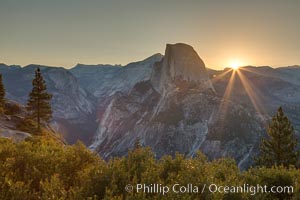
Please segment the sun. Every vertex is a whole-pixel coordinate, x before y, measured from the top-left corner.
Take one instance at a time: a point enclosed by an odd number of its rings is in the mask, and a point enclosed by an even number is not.
[[[233,70],[237,70],[241,65],[241,63],[237,60],[233,60],[235,61],[230,62],[229,67],[233,69]]]

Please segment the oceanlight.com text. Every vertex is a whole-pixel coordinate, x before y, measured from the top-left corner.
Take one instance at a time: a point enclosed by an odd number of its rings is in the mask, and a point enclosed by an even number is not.
[[[227,185],[220,185],[212,183],[210,184],[188,184],[184,185],[176,183],[172,185],[154,184],[137,184],[135,185],[127,184],[125,188],[127,192],[145,193],[160,194],[165,195],[169,193],[176,193],[180,194],[189,193],[202,193],[206,192],[213,193],[247,193],[251,195],[254,195],[258,193],[294,193],[294,186],[276,186],[258,185],[260,184],[255,185],[251,185],[247,184],[231,186]]]

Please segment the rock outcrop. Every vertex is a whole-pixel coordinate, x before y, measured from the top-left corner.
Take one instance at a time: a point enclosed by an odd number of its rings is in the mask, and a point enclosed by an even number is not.
[[[163,57],[162,61],[155,64],[153,69],[151,78],[151,82],[154,88],[161,94],[167,91],[174,89],[179,83],[185,82],[201,85],[204,87],[212,87],[210,80],[207,74],[205,64],[192,47],[188,45],[181,43],[176,44],[167,44],[165,52],[165,56]]]
[[[192,47],[184,44],[177,44],[173,45],[167,45],[166,54],[162,60],[154,64],[152,74],[150,79],[137,83],[128,94],[120,93],[116,93],[108,102],[99,119],[99,125],[94,142],[90,147],[105,158],[126,155],[128,149],[132,148],[136,140],[140,140],[143,145],[152,147],[158,158],[166,154],[173,155],[177,152],[182,153],[188,156],[193,156],[197,150],[203,150],[211,159],[223,156],[230,156],[242,161],[244,155],[251,149],[251,145],[257,138],[253,133],[260,130],[259,120],[254,117],[235,117],[241,115],[248,116],[249,110],[242,106],[230,102],[228,106],[232,113],[228,118],[227,122],[220,120],[218,111],[222,98],[216,94],[209,78],[204,64]],[[244,133],[238,131],[240,130],[226,129],[233,123],[240,124],[241,129],[248,127],[251,131]],[[223,129],[224,134],[218,134],[219,129]]]

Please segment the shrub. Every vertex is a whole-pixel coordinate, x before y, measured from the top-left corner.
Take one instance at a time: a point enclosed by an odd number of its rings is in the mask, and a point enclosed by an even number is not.
[[[205,200],[216,199],[233,199],[244,200],[253,199],[299,199],[299,189],[300,171],[294,168],[287,169],[282,167],[264,168],[256,168],[243,172],[239,171],[234,160],[226,158],[218,159],[210,162],[200,151],[194,158],[187,158],[178,153],[174,157],[168,156],[156,160],[152,151],[148,148],[139,147],[128,152],[128,157],[114,158],[109,161],[104,161],[97,155],[89,150],[81,143],[73,145],[63,145],[58,141],[46,136],[34,136],[19,143],[15,143],[8,139],[0,138],[0,199],[106,199],[201,199]],[[134,185],[138,183],[147,184],[160,184],[171,187],[176,183],[183,185],[191,184],[196,185],[201,189],[205,185],[215,184],[221,186],[242,186],[242,184],[276,186],[294,186],[294,193],[286,194],[258,193],[253,196],[249,193],[210,193],[207,188],[203,193],[183,193],[177,194],[171,192],[163,196],[156,193],[126,192],[124,188],[128,183]]]
[[[30,133],[34,135],[37,135],[38,133],[37,127],[37,123],[31,119],[30,119],[26,117],[24,119],[20,121],[17,125],[17,129],[22,131]]]
[[[4,114],[9,115],[14,115],[19,114],[21,113],[21,109],[20,105],[19,105],[15,103],[6,103],[4,109]]]

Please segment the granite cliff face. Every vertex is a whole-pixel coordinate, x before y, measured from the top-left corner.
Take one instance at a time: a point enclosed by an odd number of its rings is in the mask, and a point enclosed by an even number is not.
[[[207,87],[211,86],[210,80],[209,80],[204,63],[192,47],[185,44],[179,43],[174,45],[167,44],[164,57],[162,61],[155,64],[152,72],[151,81],[152,86],[161,94],[173,89],[179,84],[181,84],[184,82],[194,84],[202,85],[203,87]]]
[[[193,156],[197,150],[201,150],[211,159],[224,156],[236,159],[239,167],[243,169],[250,165],[257,151],[260,140],[265,134],[266,127],[270,118],[281,105],[295,127],[296,133],[299,139],[300,121],[300,66],[283,67],[274,69],[270,67],[243,67],[238,73],[228,69],[218,71],[206,68],[204,63],[191,46],[179,43],[166,45],[165,55],[156,54],[142,61],[130,63],[126,66],[98,65],[86,65],[80,64],[69,70],[62,68],[33,65],[23,67],[0,64],[0,70],[7,93],[7,98],[25,104],[31,87],[31,81],[34,76],[34,70],[39,66],[47,84],[49,92],[53,94],[52,104],[54,115],[52,126],[61,132],[68,143],[73,143],[79,140],[83,141],[102,156],[107,159],[113,156],[124,156],[137,140],[141,141],[143,145],[151,147],[158,157],[168,154],[173,155],[177,152],[182,153],[188,156]]]
[[[192,157],[197,150],[201,150],[208,155],[211,159],[223,156],[229,156],[237,159],[237,161],[243,161],[242,165],[248,164],[242,160],[253,148],[259,137],[256,133],[261,131],[261,122],[259,118],[255,116],[251,116],[251,110],[244,106],[232,102],[228,102],[228,109],[231,114],[225,117],[224,113],[220,113],[219,109],[222,99],[222,95],[217,95],[208,75],[204,63],[196,53],[191,46],[183,44],[176,44],[174,45],[167,45],[165,56],[161,61],[154,64],[152,74],[150,79],[137,83],[129,93],[116,93],[110,100],[99,119],[99,125],[94,142],[91,146],[92,149],[98,152],[105,158],[126,155],[128,149],[132,148],[136,140],[140,140],[143,145],[152,147],[158,157],[168,154],[174,155],[176,151]]]

